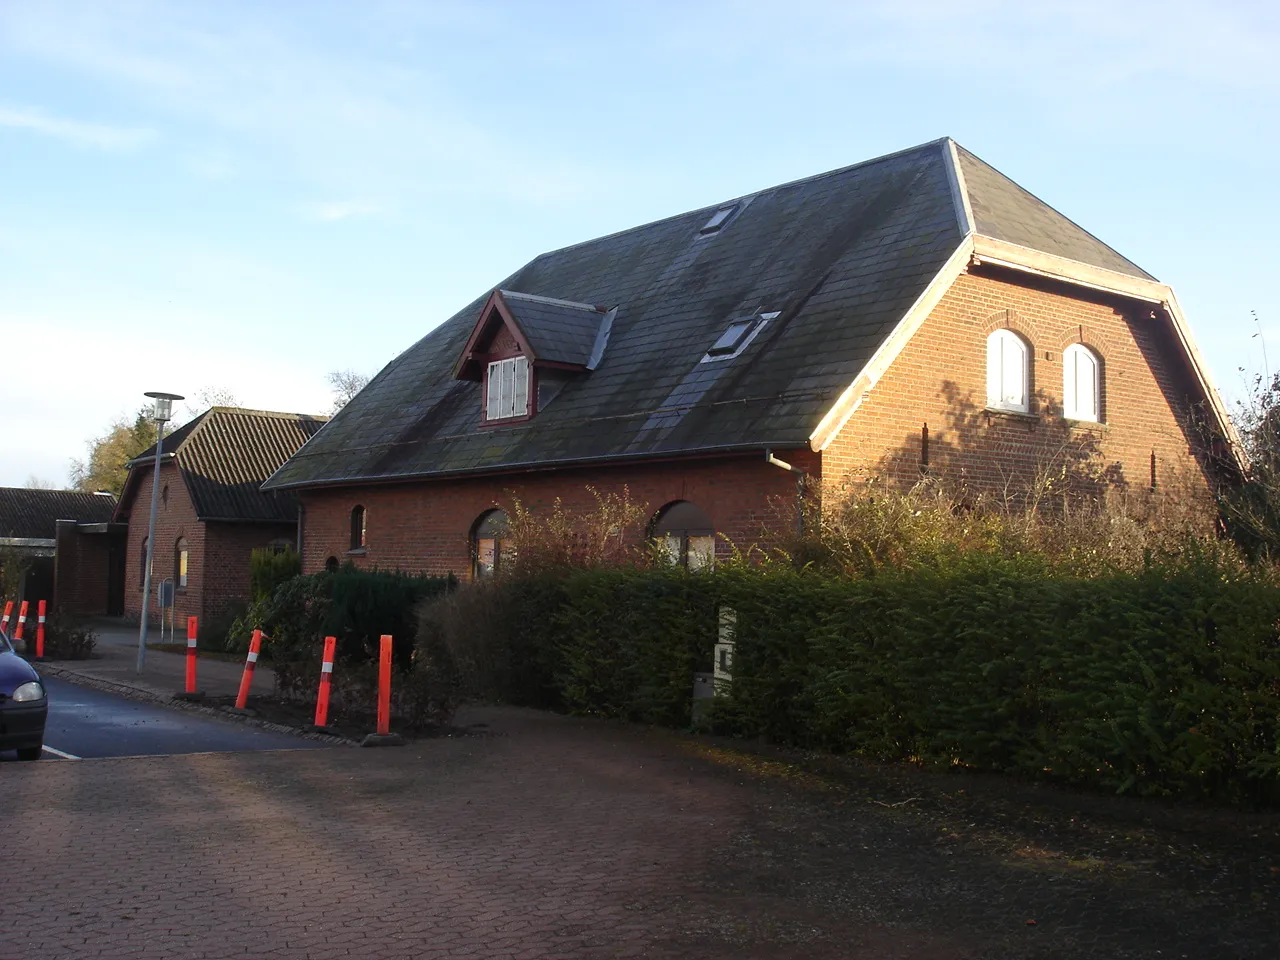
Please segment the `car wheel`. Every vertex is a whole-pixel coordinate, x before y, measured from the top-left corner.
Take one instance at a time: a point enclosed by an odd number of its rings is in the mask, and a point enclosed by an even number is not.
[[[42,755],[42,746],[37,746],[28,748],[18,748],[17,754],[19,761],[35,761],[40,759]]]

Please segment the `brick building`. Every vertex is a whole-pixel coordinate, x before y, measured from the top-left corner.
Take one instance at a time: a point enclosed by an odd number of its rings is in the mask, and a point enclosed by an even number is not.
[[[296,545],[298,502],[292,493],[260,490],[262,482],[322,426],[324,417],[215,406],[165,438],[162,450],[151,603],[155,616],[158,585],[169,579],[174,584],[174,620],[181,626],[189,615],[210,623],[232,614],[249,599],[250,551],[260,547],[292,548]],[[129,462],[129,472],[114,519],[128,526],[123,610],[128,618],[140,618],[155,447]]]
[[[0,600],[47,600],[51,611],[73,615],[98,615],[119,613],[123,601],[124,527],[110,523],[116,504],[115,496],[74,491],[18,488],[0,488],[0,565],[15,561],[25,572],[13,595]]]
[[[477,575],[502,562],[503,505],[515,497],[535,509],[559,497],[570,509],[592,503],[587,485],[605,493],[626,489],[651,512],[650,534],[681,561],[700,565],[730,540],[748,544],[795,506],[797,470],[811,489],[872,475],[911,483],[924,473],[983,489],[1023,480],[1067,449],[1094,482],[1145,491],[1172,473],[1207,491],[1209,455],[1230,464],[1237,448],[1232,428],[1170,288],[947,138],[905,151],[548,253],[530,262],[397,357],[264,487],[298,494],[303,506],[302,551],[306,571],[341,562]]]

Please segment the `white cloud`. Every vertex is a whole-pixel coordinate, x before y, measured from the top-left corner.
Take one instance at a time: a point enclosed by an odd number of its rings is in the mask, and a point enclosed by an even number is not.
[[[151,130],[80,121],[54,117],[34,108],[17,108],[0,106],[0,126],[27,130],[75,145],[110,150],[130,149],[152,138],[155,134]]]

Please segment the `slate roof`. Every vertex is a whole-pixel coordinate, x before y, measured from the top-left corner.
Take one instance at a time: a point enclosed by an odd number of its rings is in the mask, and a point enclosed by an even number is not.
[[[164,439],[162,458],[175,460],[200,520],[295,523],[297,519],[297,500],[289,493],[263,491],[260,485],[325,424],[327,417],[244,409],[235,407],[213,407]],[[130,467],[146,465],[154,459],[154,445],[129,463]],[[122,502],[129,502],[136,490],[135,471],[131,469]]]
[[[102,523],[110,521],[117,502],[114,496],[63,490],[48,490],[21,488],[0,488],[0,538],[51,539],[55,537],[57,520],[74,520],[80,523]]]
[[[588,366],[591,359],[605,311],[593,305],[556,300],[501,289],[500,294],[527,339],[536,359]]]
[[[720,231],[701,233],[710,216],[732,200],[541,255],[497,285],[515,303],[524,294],[616,309],[604,355],[593,372],[574,376],[530,421],[481,428],[480,384],[451,375],[492,291],[488,290],[388,364],[313,440],[270,478],[267,488],[444,475],[720,451],[802,447],[840,392],[849,385],[963,240],[963,207],[956,203],[950,141],[945,139],[737,199],[739,206]],[[970,154],[961,154],[969,198],[982,233],[1145,278],[1141,270]],[[729,361],[701,363],[704,354],[734,318],[779,312],[742,353]],[[585,330],[566,336],[582,352]]]

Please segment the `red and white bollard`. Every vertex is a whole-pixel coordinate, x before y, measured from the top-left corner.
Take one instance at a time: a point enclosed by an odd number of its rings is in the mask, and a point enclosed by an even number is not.
[[[8,626],[11,619],[14,603],[13,601],[6,601],[4,607],[3,614],[0,618],[0,631],[7,632]]]
[[[255,668],[260,652],[262,637],[262,629],[255,629],[252,635],[250,647],[247,657],[235,706],[239,710],[245,710]]]
[[[36,644],[36,659],[43,659],[45,650],[45,632],[47,605],[47,601],[40,600],[37,607],[38,613]]]
[[[25,627],[29,606],[29,601],[23,600],[20,605],[19,610],[19,614],[13,640],[18,641],[23,640]]]
[[[325,639],[316,709],[314,721],[314,727],[323,729],[327,727],[327,717],[329,708],[331,685],[331,678],[334,662],[336,646],[336,638],[328,635]]]
[[[187,644],[185,670],[185,683],[184,690],[175,696],[179,699],[191,701],[203,700],[203,693],[197,690],[198,624],[198,618],[190,615],[187,622]]]

